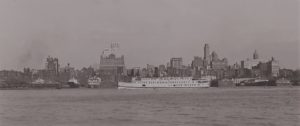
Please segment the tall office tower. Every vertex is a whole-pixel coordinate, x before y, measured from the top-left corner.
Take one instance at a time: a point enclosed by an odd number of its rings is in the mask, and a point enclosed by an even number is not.
[[[102,53],[100,57],[100,64],[99,73],[101,77],[103,84],[99,87],[110,88],[116,88],[117,86],[117,82],[120,80],[121,76],[125,74],[125,62],[124,55],[118,56],[116,52],[118,50],[119,46],[118,44],[115,43],[111,44],[111,49],[105,49]]]
[[[259,56],[257,51],[256,49],[253,55],[253,59],[259,59]]]
[[[204,60],[205,60],[209,61],[210,57],[209,46],[208,44],[205,44],[204,49]]]
[[[209,69],[210,67],[211,57],[210,56],[209,45],[207,44],[205,44],[204,49],[204,53],[203,64],[203,68]]]

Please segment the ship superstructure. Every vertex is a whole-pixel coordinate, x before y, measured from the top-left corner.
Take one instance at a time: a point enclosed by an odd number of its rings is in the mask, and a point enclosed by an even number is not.
[[[194,79],[191,77],[166,77],[162,78],[141,78],[140,80],[134,79],[133,78],[132,82],[119,82],[118,87],[121,88],[201,88],[210,87],[210,84],[211,80],[207,78]]]

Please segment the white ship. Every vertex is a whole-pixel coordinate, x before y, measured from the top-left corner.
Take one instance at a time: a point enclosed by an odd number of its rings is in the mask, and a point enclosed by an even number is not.
[[[44,80],[40,78],[38,78],[38,79],[32,82],[32,84],[45,84],[45,80]]]
[[[275,82],[277,86],[291,86],[292,84],[290,80],[283,78],[276,80]]]
[[[194,79],[191,77],[166,77],[162,78],[141,78],[141,80],[132,79],[134,80],[131,82],[120,82],[118,83],[118,87],[119,89],[126,88],[205,88],[210,87],[210,85],[211,79],[209,78]]]

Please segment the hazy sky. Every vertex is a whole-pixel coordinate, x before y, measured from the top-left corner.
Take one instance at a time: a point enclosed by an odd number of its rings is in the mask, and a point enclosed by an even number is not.
[[[24,67],[43,68],[45,64],[45,58],[49,55],[59,58],[62,66],[69,62],[74,66],[78,68],[91,65],[99,62],[101,53],[103,49],[109,47],[111,42],[119,42],[128,67],[137,66],[143,67],[148,63],[153,65],[164,64],[172,57],[183,57],[185,65],[190,63],[194,56],[203,56],[203,49],[204,43],[210,43],[210,50],[215,50],[219,56],[228,58],[231,64],[247,58],[251,57],[256,48],[261,58],[269,59],[273,56],[280,61],[281,66],[287,68],[300,68],[300,39],[299,31],[300,27],[299,0],[0,0],[0,69],[21,69]]]

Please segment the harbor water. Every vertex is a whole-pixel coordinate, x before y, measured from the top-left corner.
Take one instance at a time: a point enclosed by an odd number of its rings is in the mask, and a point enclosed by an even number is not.
[[[115,89],[64,89],[16,90],[0,90],[0,125],[3,126],[90,126],[294,126],[299,125],[300,115],[300,87],[236,87],[234,88],[176,89],[125,89],[121,90]]]

